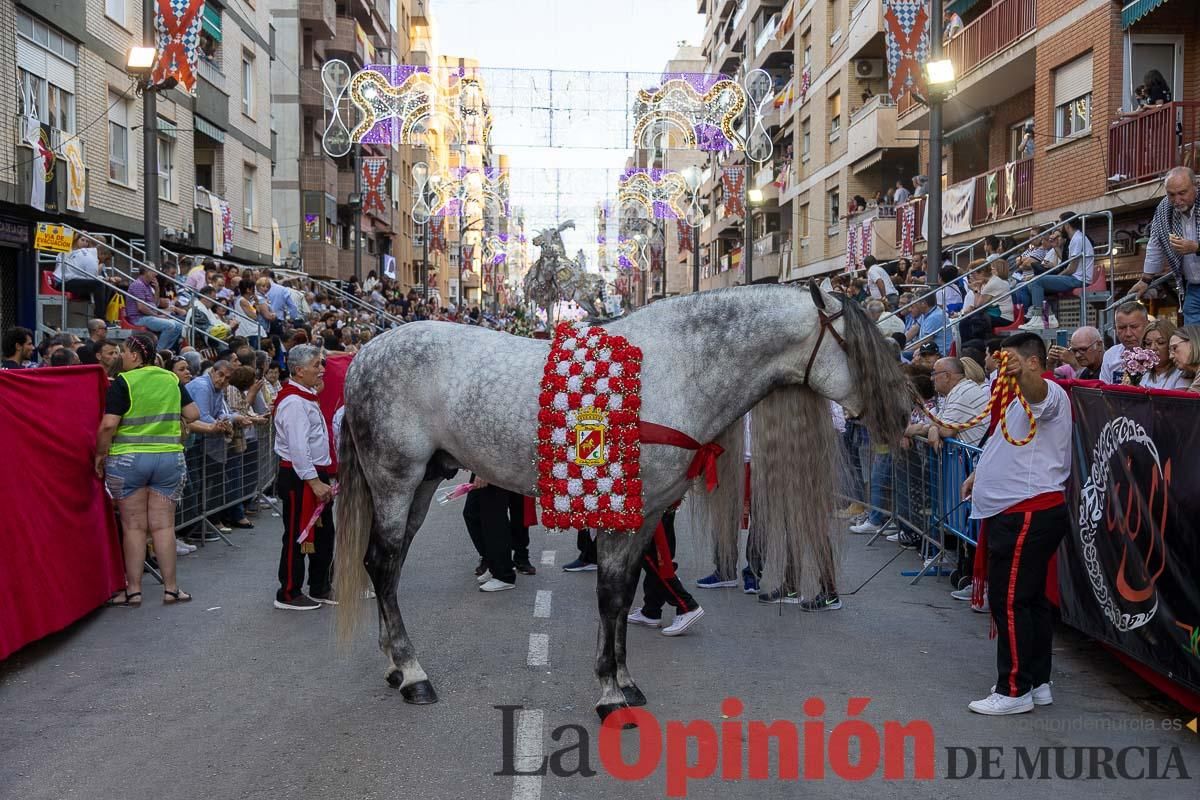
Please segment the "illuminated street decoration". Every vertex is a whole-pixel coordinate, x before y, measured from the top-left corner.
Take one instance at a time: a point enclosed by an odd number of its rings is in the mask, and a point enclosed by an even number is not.
[[[645,212],[646,218],[661,219],[678,219],[693,227],[699,226],[703,218],[699,204],[699,170],[694,167],[679,171],[637,168],[628,168],[619,180],[618,207],[632,206]]]
[[[352,141],[348,125],[349,117],[344,122],[342,118],[343,100],[351,80],[351,70],[345,62],[335,59],[325,63],[321,70],[321,81],[331,109],[331,114],[322,136],[322,147],[327,154],[335,158],[347,155],[351,149]]]
[[[746,106],[746,98],[743,90],[736,82],[722,75],[676,73],[664,75],[660,85],[651,89],[643,89],[638,92],[634,115],[633,143],[635,147],[650,148],[667,144],[673,147],[709,151],[742,150],[745,143],[734,129]]]
[[[439,89],[428,67],[405,65],[378,65],[368,67],[356,73],[351,80],[349,89],[351,102],[360,113],[360,120],[350,134],[352,141],[368,144],[401,145],[418,143],[432,116],[440,110]]]

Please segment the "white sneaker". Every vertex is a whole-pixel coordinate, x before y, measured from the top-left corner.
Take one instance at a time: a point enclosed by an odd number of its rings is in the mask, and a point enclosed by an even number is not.
[[[976,613],[986,614],[990,613],[990,608],[988,599],[985,593],[982,604],[978,606],[974,604],[971,605],[971,610]]]
[[[957,590],[950,593],[950,596],[954,599],[962,601],[969,601],[972,599],[973,591],[973,585],[969,585],[961,589]]]
[[[642,613],[642,608],[640,607],[630,612],[627,616],[627,621],[630,623],[655,628],[661,627],[661,619],[655,619],[647,617]]]
[[[850,532],[856,534],[875,534],[880,532],[883,528],[883,526],[875,524],[867,520],[852,526],[849,529]]]
[[[487,592],[496,592],[515,588],[515,583],[509,583],[496,579],[492,578],[483,583],[479,587],[480,591]]]
[[[890,534],[886,537],[886,541],[895,543],[899,541],[900,536],[900,532],[898,530],[897,532]]]
[[[481,584],[488,582],[492,577],[490,570],[485,570],[481,575],[477,576],[477,582]]]
[[[1034,704],[1031,692],[1019,697],[1009,697],[994,692],[986,698],[969,703],[968,709],[976,713],[992,716],[999,716],[1026,713],[1033,710]]]
[[[1042,330],[1045,326],[1043,322],[1043,319],[1040,313],[1034,313],[1021,325],[1019,326],[1019,330],[1026,331],[1037,331]]]
[[[1031,693],[1032,697],[1032,701],[1035,706],[1045,706],[1053,703],[1053,699],[1051,690],[1052,682],[1048,682],[1034,688]],[[995,692],[996,688],[994,685],[990,691]]]
[[[176,539],[175,548],[177,556],[187,556],[197,548],[188,545]]]
[[[668,628],[663,629],[662,634],[666,636],[678,636],[682,634],[703,616],[704,612],[702,607],[697,607],[696,609],[682,614],[677,614],[671,624]]]
[[[1055,314],[1050,313],[1048,319],[1048,327],[1052,329],[1056,329],[1060,327],[1059,322]]]

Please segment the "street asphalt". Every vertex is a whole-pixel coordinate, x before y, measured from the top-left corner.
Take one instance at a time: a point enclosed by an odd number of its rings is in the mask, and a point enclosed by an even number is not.
[[[401,584],[401,606],[424,667],[441,697],[435,706],[410,706],[383,680],[386,661],[376,649],[374,602],[364,609],[363,633],[351,647],[340,650],[333,638],[333,610],[294,614],[271,608],[280,538],[280,520],[264,510],[255,530],[232,533],[236,547],[213,543],[180,561],[181,585],[196,597],[188,605],[164,607],[148,578],[144,607],[104,609],[0,663],[0,799],[110,798],[183,800],[388,798],[650,798],[667,796],[669,776],[679,780],[684,766],[667,756],[642,780],[622,781],[605,770],[596,715],[594,573],[563,573],[561,566],[575,557],[574,535],[533,530],[531,553],[539,575],[520,578],[515,591],[479,593],[472,572],[476,561],[457,504],[434,508],[410,553]],[[810,697],[824,700],[825,740],[836,741],[851,697],[871,698],[858,715],[878,735],[887,720],[928,722],[934,737],[934,780],[912,780],[911,744],[905,780],[884,780],[882,765],[861,782],[840,776],[826,756],[824,779],[779,780],[779,760],[771,755],[769,780],[723,780],[718,773],[686,782],[688,798],[927,798],[972,797],[1130,798],[1145,790],[1157,798],[1197,798],[1200,737],[1180,725],[1193,718],[1119,667],[1101,648],[1061,627],[1055,643],[1054,704],[1022,716],[991,718],[970,714],[965,704],[986,694],[995,674],[986,618],[949,597],[946,579],[924,579],[914,587],[899,572],[917,567],[917,555],[847,533],[842,582],[844,609],[806,614],[794,606],[764,606],[737,590],[693,590],[707,613],[687,635],[668,639],[655,630],[630,627],[629,666],[659,722],[700,720],[733,731],[722,754],[736,758],[751,720],[811,722],[804,705]],[[1127,774],[1147,767],[1152,747],[1160,770],[1178,761],[1191,779],[1170,779],[1018,780],[1018,746],[1064,748],[1070,771],[1076,747],[1130,748]],[[587,762],[596,775],[511,777],[504,772],[504,719],[497,706],[518,706],[510,739],[520,768],[587,737]],[[686,531],[687,514],[680,514],[679,572],[688,584],[710,570],[706,551]],[[949,747],[972,748],[977,764],[972,776],[950,779]],[[1003,747],[991,753],[1006,779],[983,779],[982,747]],[[622,734],[624,758],[633,764],[642,727]],[[745,704],[740,716],[722,720],[721,702],[731,696]],[[560,772],[577,770],[580,747],[555,759]],[[682,734],[672,725],[662,747],[677,750]],[[851,765],[871,747],[851,745]],[[954,770],[964,773],[967,756],[958,750]]]

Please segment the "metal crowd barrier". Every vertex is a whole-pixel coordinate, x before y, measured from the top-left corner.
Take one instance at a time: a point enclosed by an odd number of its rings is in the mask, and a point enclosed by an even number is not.
[[[974,547],[977,541],[978,524],[969,518],[971,504],[960,500],[961,485],[972,472],[981,452],[980,448],[952,439],[942,440],[940,451],[935,451],[924,437],[912,437],[910,446],[887,449],[874,446],[862,425],[850,421],[843,436],[843,446],[848,465],[841,495],[849,503],[857,503],[881,529],[867,541],[871,545],[881,536],[896,532],[920,537],[918,550],[924,559],[930,559],[913,577],[914,584],[927,575],[949,575],[955,584],[970,575],[958,566],[957,553],[963,543]],[[953,540],[958,540],[959,547],[946,547]]]
[[[241,429],[246,433],[245,448],[239,451],[225,436],[190,434],[185,445],[185,458],[187,474],[183,495],[176,509],[175,529],[178,536],[194,538],[202,547],[207,534],[214,534],[231,547],[235,545],[215,523],[223,513],[242,505],[243,514],[229,516],[244,516],[246,504],[253,504],[248,510],[255,511],[262,507],[263,501],[278,514],[279,509],[270,494],[278,468],[278,460],[273,447],[273,426],[268,423]]]

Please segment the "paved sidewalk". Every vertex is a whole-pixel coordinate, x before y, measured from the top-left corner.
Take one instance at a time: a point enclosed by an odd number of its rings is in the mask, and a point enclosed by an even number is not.
[[[532,553],[539,575],[520,578],[516,590],[489,595],[478,592],[471,572],[476,559],[456,506],[436,508],[413,546],[400,589],[406,623],[442,702],[432,707],[409,707],[383,681],[385,661],[376,648],[373,603],[360,641],[344,652],[334,644],[332,610],[292,614],[271,608],[280,535],[278,519],[260,516],[257,531],[233,533],[236,549],[217,543],[180,561],[181,584],[197,598],[188,605],[163,607],[151,582],[141,609],[106,609],[0,663],[0,799],[27,800],[73,797],[186,800],[337,798],[645,798],[665,796],[667,772],[664,762],[641,782],[625,783],[605,774],[599,757],[593,670],[595,631],[594,573],[564,574],[560,566],[575,557],[574,535],[534,530]],[[1161,701],[1096,646],[1064,630],[1056,641],[1054,705],[1021,717],[986,718],[967,713],[966,703],[985,694],[993,679],[994,648],[985,618],[949,597],[947,582],[927,579],[914,588],[898,571],[915,567],[916,555],[904,553],[833,613],[805,614],[793,606],[763,607],[737,590],[694,590],[707,614],[687,636],[671,639],[643,627],[629,631],[629,667],[658,719],[737,724],[733,741],[742,742],[750,720],[806,722],[805,699],[819,696],[825,703],[826,742],[846,716],[849,697],[871,698],[861,718],[881,732],[884,720],[928,720],[936,738],[936,773],[947,775],[947,747],[1005,747],[1001,764],[1013,778],[1017,747],[1160,747],[1159,770],[1176,747],[1190,776],[1200,772],[1200,736],[1168,728],[1192,717]],[[689,798],[899,797],[912,798],[1052,796],[1056,799],[1107,797],[1195,798],[1197,781],[980,780],[980,771],[960,780],[884,781],[881,767],[865,783],[840,779],[827,762],[824,781],[722,781],[718,775],[686,784]],[[499,705],[523,706],[529,713],[514,720],[516,754],[549,753],[570,745],[585,731],[592,777],[503,777],[504,733]],[[896,554],[893,546],[847,535],[842,590],[852,590]],[[689,584],[711,567],[687,530],[681,513],[680,574]],[[740,718],[721,719],[721,700],[733,696],[745,703]],[[634,761],[638,732],[623,734],[624,756]],[[578,751],[559,757],[560,766],[575,769]],[[566,724],[580,725],[552,740],[551,731]]]

